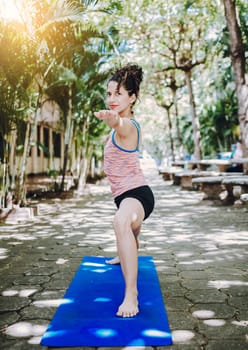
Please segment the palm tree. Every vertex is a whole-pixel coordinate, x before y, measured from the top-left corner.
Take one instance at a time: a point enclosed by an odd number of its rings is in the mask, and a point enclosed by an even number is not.
[[[30,106],[30,99],[28,89],[32,78],[33,48],[26,40],[22,25],[18,23],[10,23],[2,21],[0,24],[1,31],[0,42],[1,53],[0,58],[0,81],[1,79],[0,90],[1,95],[0,104],[0,137],[3,151],[1,162],[4,163],[3,171],[5,172],[1,175],[3,183],[2,188],[1,208],[7,206],[6,199],[10,189],[11,193],[14,189],[14,182],[17,165],[15,161],[15,152],[17,146],[23,144],[22,133],[21,131],[25,132],[28,111]],[[9,179],[9,173],[11,169],[12,175],[12,179],[10,183]],[[17,127],[20,128],[17,135]]]
[[[96,32],[86,20],[87,10],[87,6],[79,1],[63,0],[38,1],[38,0],[21,1],[21,16],[23,21],[22,25],[24,30],[22,30],[24,39],[19,47],[25,47],[32,48],[32,54],[25,56],[25,64],[32,79],[28,81],[28,89],[29,104],[33,111],[32,117],[27,120],[26,138],[24,144],[21,168],[18,178],[18,184],[15,196],[18,204],[25,205],[25,196],[24,185],[27,161],[28,156],[31,148],[34,144],[38,116],[38,112],[42,105],[43,98],[48,85],[48,79],[56,68],[57,65],[69,66],[73,58],[76,40],[77,47],[82,47],[85,43],[85,38],[92,38]],[[87,5],[91,5],[96,2],[91,1],[86,1]]]

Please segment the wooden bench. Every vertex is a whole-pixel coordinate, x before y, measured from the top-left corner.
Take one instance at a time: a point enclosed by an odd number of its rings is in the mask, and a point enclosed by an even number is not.
[[[172,167],[180,167],[181,169],[188,165],[188,160],[179,160],[175,161],[172,161],[171,163]]]
[[[222,180],[222,184],[225,189],[227,192],[227,196],[226,200],[231,203],[235,203],[235,199],[240,199],[241,195],[244,194],[248,194],[248,175],[241,175],[239,176],[232,176],[226,177]]]
[[[239,197],[243,193],[248,193],[248,176],[238,173],[226,173],[219,176],[205,177],[199,177],[192,180],[192,184],[194,188],[199,190],[204,193],[204,199],[221,200],[227,204],[234,203],[235,199]],[[235,194],[234,187],[240,187],[241,189]],[[223,193],[226,192],[226,194]],[[220,195],[223,194],[223,196]]]
[[[173,183],[175,185],[180,185],[182,189],[188,190],[192,190],[193,188],[192,181],[194,178],[203,177],[211,177],[220,175],[220,173],[218,172],[210,171],[206,171],[192,170],[194,171],[188,170],[184,170],[186,171],[181,171],[174,174]]]
[[[215,170],[221,172],[225,172],[226,170],[231,164],[230,160],[226,159],[201,159],[203,160],[195,161],[190,161],[191,166],[195,165],[196,166],[200,169],[202,170],[206,170],[210,168],[212,168],[212,170]]]
[[[220,176],[203,177],[199,177],[192,179],[192,184],[193,188],[204,193],[204,195],[203,199],[219,200],[221,192],[223,192],[223,189],[221,185],[224,176],[218,175]]]
[[[238,163],[243,165],[248,164],[248,158],[232,159],[223,159],[213,158],[211,159],[190,160],[180,160],[172,162],[171,165],[183,168],[186,168],[190,170],[196,169],[204,171],[207,170],[211,170],[215,171],[224,172],[233,164]]]
[[[242,164],[248,164],[248,158],[237,158],[235,159],[230,159],[230,163],[233,164],[237,164],[235,163]]]
[[[223,172],[227,171],[225,170],[233,163],[228,159],[221,159],[214,158],[210,159],[192,160],[183,160],[171,162],[173,166],[177,166],[191,170],[197,169],[200,170],[205,171],[209,169],[216,171]]]
[[[174,174],[180,171],[182,171],[182,169],[177,167],[167,167],[159,170],[159,174],[162,176],[165,181],[169,181],[173,180],[174,176]]]

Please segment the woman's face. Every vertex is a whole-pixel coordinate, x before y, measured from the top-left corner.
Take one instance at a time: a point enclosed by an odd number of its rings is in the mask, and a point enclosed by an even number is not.
[[[121,117],[130,117],[132,113],[132,105],[136,98],[135,94],[129,96],[127,90],[122,86],[120,86],[119,91],[117,90],[118,84],[118,83],[114,81],[110,81],[107,88],[107,97],[106,101],[110,109],[115,111],[118,112]]]

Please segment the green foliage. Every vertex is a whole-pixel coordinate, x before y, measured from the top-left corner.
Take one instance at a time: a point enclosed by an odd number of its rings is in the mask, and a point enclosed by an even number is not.
[[[236,136],[235,132],[238,125],[237,114],[237,100],[234,91],[227,90],[225,94],[217,102],[212,104],[206,108],[200,117],[201,123],[201,131],[203,143],[203,147],[205,155],[214,155],[219,152],[231,150],[231,146],[235,141]]]
[[[31,72],[34,56],[32,52],[32,43],[28,44],[25,40],[25,35],[20,31],[22,27],[20,26],[13,26],[8,23],[0,22],[0,47],[1,51],[0,60],[0,92],[1,96],[0,103],[0,133],[4,139],[6,137],[14,126],[25,117],[29,108],[29,101],[30,101],[28,88],[32,79]]]
[[[191,119],[188,115],[182,115],[180,118],[180,128],[182,139],[183,139],[184,151],[185,154],[193,154],[194,152],[194,144],[192,134],[193,136],[193,131]]]
[[[240,24],[243,39],[243,43],[245,47],[245,51],[248,51],[248,2],[245,0],[237,0],[236,2],[237,10],[238,8],[238,13]]]

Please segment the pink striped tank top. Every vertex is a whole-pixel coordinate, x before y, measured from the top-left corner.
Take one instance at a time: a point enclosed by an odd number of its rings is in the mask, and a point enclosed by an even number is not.
[[[140,167],[139,154],[140,128],[138,122],[131,118],[132,123],[134,124],[137,129],[138,137],[137,147],[133,150],[127,150],[121,147],[116,143],[115,138],[116,131],[114,130],[112,131],[108,140],[105,147],[104,154],[104,171],[109,181],[112,193],[114,198],[127,191],[147,184],[144,176],[142,171]]]

